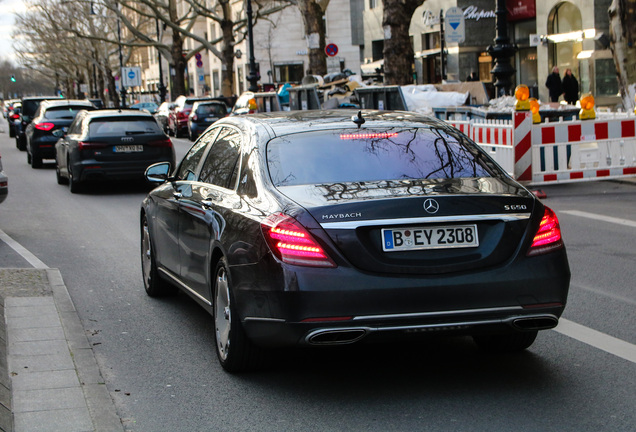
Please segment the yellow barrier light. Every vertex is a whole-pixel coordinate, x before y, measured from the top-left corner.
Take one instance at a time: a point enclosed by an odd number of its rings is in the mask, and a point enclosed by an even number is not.
[[[581,108],[579,115],[579,119],[582,120],[595,119],[596,117],[594,108],[595,102],[593,95],[591,93],[587,93],[581,96],[580,102]]]
[[[518,100],[515,104],[515,111],[526,111],[530,110],[530,104],[528,100],[529,96],[529,88],[525,85],[518,85],[515,90],[515,98]]]
[[[531,98],[529,99],[530,109],[532,113],[532,119],[534,124],[541,123],[541,117],[539,112],[540,106],[539,101],[535,98]]]

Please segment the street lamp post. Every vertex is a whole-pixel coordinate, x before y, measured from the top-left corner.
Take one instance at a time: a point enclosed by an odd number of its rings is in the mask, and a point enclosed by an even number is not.
[[[158,60],[159,76],[159,80],[158,89],[161,103],[165,102],[166,96],[166,88],[164,84],[163,78],[162,63],[162,59],[161,52],[157,46]],[[159,24],[159,20],[156,18],[156,26],[157,40],[159,43],[160,35]]]
[[[252,14],[252,7],[251,0],[247,0],[248,37],[249,41],[249,49],[250,53],[249,62],[250,71],[247,78],[250,83],[249,90],[250,91],[255,93],[258,89],[257,83],[259,78],[256,71],[256,67],[254,53],[253,31]]]
[[[512,83],[511,78],[515,71],[511,64],[510,60],[517,50],[516,45],[511,44],[508,36],[507,15],[505,0],[496,0],[496,36],[494,40],[495,44],[488,46],[487,51],[495,60],[495,65],[491,72],[495,78],[496,98],[510,93]]]
[[[120,105],[122,108],[126,108],[126,90],[123,81],[124,81],[123,72],[123,57],[121,41],[121,27],[120,20],[118,17],[117,23],[118,39],[119,51],[120,73],[120,85],[121,101]]]

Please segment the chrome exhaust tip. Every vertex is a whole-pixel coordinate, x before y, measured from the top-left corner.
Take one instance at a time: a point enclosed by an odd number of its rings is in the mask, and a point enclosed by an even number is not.
[[[367,330],[362,328],[355,328],[353,329],[324,329],[311,332],[306,338],[307,343],[314,345],[340,345],[356,343],[367,335]]]
[[[557,326],[558,322],[558,318],[552,315],[543,315],[541,316],[535,316],[516,318],[512,320],[512,325],[515,329],[524,331],[541,330],[551,329]]]

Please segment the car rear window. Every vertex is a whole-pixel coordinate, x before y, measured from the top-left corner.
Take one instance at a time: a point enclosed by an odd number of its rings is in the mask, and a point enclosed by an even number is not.
[[[269,142],[267,148],[268,166],[273,183],[277,186],[392,180],[490,177],[494,175],[501,175],[490,161],[479,156],[479,150],[459,136],[451,135],[445,130],[421,127],[417,128],[383,129],[354,129],[301,133],[276,138]]]
[[[89,127],[89,136],[95,136],[131,135],[148,134],[162,134],[162,131],[154,119],[148,119],[95,119],[90,122]]]
[[[82,105],[80,106],[68,106],[52,107],[48,108],[44,114],[44,117],[48,119],[74,119],[78,112],[82,110],[90,110],[94,108],[88,106]]]
[[[219,104],[205,104],[203,105],[199,105],[197,109],[197,114],[201,116],[207,116],[222,117],[227,114],[227,110],[225,105]]]
[[[31,117],[34,115],[38,108],[41,102],[41,100],[27,100],[23,101],[23,114]]]

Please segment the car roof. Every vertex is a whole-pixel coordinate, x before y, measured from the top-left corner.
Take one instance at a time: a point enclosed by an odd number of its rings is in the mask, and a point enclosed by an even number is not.
[[[92,102],[82,99],[83,100],[75,99],[57,99],[53,100],[46,100],[42,101],[41,105],[45,107],[69,106],[75,105],[76,106],[80,106],[95,107]]]
[[[99,118],[110,118],[133,117],[146,117],[154,121],[154,117],[149,113],[145,111],[130,109],[104,109],[100,110],[96,110],[87,112],[86,117],[90,119]]]
[[[269,129],[274,136],[279,136],[313,131],[349,128],[358,129],[358,124],[352,120],[360,112],[364,121],[359,129],[362,131],[369,128],[404,127],[423,127],[432,126],[445,129],[451,129],[450,125],[438,119],[424,115],[411,112],[399,111],[355,110],[340,109],[334,110],[280,111],[254,114],[247,116],[233,116],[224,118],[218,121],[217,124],[232,124],[256,127],[260,125]]]
[[[20,100],[25,101],[35,101],[54,100],[64,100],[57,96],[33,96],[31,97],[24,97]]]

